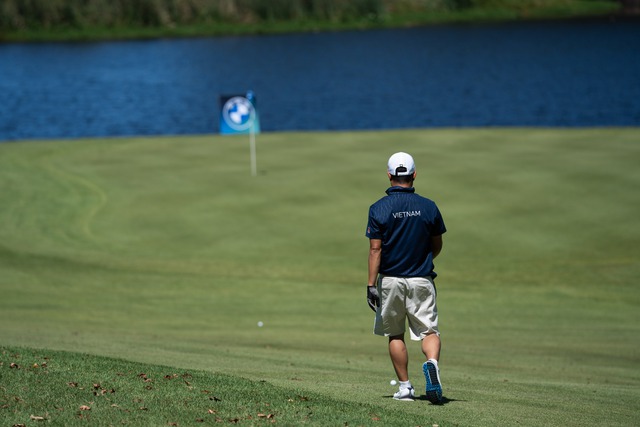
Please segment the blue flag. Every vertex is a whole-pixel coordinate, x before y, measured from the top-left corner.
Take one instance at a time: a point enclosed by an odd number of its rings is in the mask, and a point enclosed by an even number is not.
[[[221,108],[220,117],[220,134],[237,134],[260,133],[260,127],[259,118],[255,96],[251,90],[245,95],[224,95],[220,97],[220,104]]]

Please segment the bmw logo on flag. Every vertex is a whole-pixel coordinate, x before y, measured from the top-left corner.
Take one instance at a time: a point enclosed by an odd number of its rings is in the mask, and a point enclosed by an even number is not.
[[[257,114],[254,103],[246,97],[242,96],[232,96],[227,98],[221,99],[222,103],[221,116],[221,133],[246,133],[256,124]]]

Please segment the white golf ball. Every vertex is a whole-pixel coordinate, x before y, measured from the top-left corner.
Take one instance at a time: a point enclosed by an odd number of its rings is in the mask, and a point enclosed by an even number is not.
[[[395,380],[391,380],[390,383],[390,385],[394,386],[397,385],[397,381]]]
[[[264,323],[261,321],[260,320],[257,324],[258,327],[263,327]]]

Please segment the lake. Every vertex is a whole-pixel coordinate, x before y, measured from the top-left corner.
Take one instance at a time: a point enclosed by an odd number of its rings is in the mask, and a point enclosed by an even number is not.
[[[640,125],[640,26],[635,22],[586,21],[521,23],[481,25],[448,25],[405,29],[138,41],[51,43],[0,43],[0,140],[146,135],[218,134],[219,96],[227,94],[242,94],[251,89],[256,94],[262,131],[391,129],[398,128],[517,126],[571,127]]]

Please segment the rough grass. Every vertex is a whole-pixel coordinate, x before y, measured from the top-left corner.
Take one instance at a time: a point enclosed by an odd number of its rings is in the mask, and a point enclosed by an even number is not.
[[[73,353],[0,347],[0,377],[2,384],[0,391],[1,419],[4,425],[39,425],[43,423],[68,426],[92,424],[97,425],[167,425],[171,426],[224,424],[231,425],[356,425],[395,423],[414,425],[420,424],[420,417],[414,414],[404,414],[399,410],[382,409],[372,404],[365,405],[346,402],[298,389],[276,386],[266,381],[254,381],[218,373],[177,369],[172,367],[134,363],[122,360]]]
[[[125,420],[144,425],[133,405],[138,392],[146,392],[138,374],[151,372],[156,385],[167,375],[188,373],[200,379],[179,393],[194,411],[167,422],[192,423],[211,408],[197,398],[203,389],[218,392],[219,381],[237,396],[222,419],[242,419],[246,424],[267,422],[255,416],[268,410],[249,390],[268,384],[274,387],[270,398],[281,426],[302,423],[304,401],[289,413],[286,399],[309,395],[319,403],[310,422],[338,426],[347,414],[350,425],[593,425],[638,425],[639,408],[640,267],[638,209],[640,205],[639,130],[629,129],[486,129],[316,133],[267,133],[258,136],[258,177],[250,176],[248,137],[207,136],[10,143],[0,144],[0,342],[5,350],[0,368],[0,419],[3,424],[31,422],[28,416],[90,416],[98,423],[113,407],[81,412],[96,382],[123,392],[101,396],[132,411]],[[401,149],[413,153],[418,167],[417,191],[438,201],[449,230],[437,267],[443,351],[441,364],[446,404],[438,407],[422,401],[408,404],[391,400],[393,375],[384,340],[371,334],[373,319],[365,300],[367,242],[364,233],[368,208],[386,189],[385,162],[390,154]],[[40,380],[54,396],[78,392],[66,384],[76,381],[86,389],[64,401],[63,412],[45,404],[37,392],[23,396],[21,388],[37,387]],[[410,347],[411,378],[422,390],[419,347]],[[52,369],[75,364],[79,381]],[[156,388],[154,400],[177,391],[167,388]],[[32,364],[46,362],[50,377]],[[130,385],[109,385],[118,378]],[[167,387],[185,382],[167,380]]]

